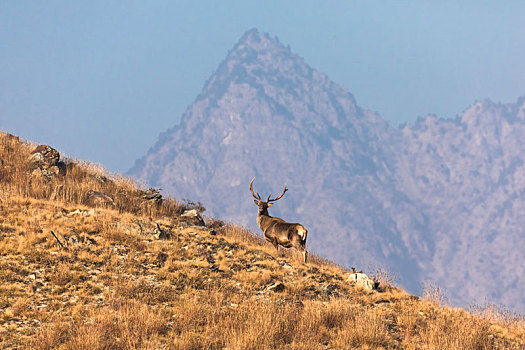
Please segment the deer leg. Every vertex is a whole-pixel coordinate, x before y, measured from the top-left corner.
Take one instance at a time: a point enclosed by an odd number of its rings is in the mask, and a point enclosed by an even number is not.
[[[300,242],[300,251],[302,252],[304,260],[304,263],[308,262],[307,261],[307,255],[308,255],[305,244],[305,240],[304,240]]]
[[[293,236],[292,245],[292,246],[300,252],[302,253],[304,263],[306,263],[308,254],[305,246],[306,240],[301,237],[297,236]]]
[[[276,238],[275,240],[274,238],[273,242],[272,242],[276,250],[277,254],[278,257],[282,257],[285,253],[284,252],[282,253],[279,252],[279,244]]]
[[[302,253],[303,258],[303,262],[305,263],[307,262],[307,258],[308,254],[305,246],[301,244],[298,246],[296,246],[297,250]]]

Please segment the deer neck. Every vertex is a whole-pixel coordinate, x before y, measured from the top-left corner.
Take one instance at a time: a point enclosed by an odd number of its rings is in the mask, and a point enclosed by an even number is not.
[[[264,210],[260,210],[258,213],[257,220],[258,225],[261,230],[264,231],[264,223],[268,218],[272,218],[271,217],[268,213],[268,210],[265,208]]]

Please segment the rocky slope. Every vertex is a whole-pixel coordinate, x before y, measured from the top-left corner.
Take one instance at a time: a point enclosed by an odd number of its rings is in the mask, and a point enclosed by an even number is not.
[[[387,275],[376,276],[380,288],[373,290],[358,287],[348,278],[356,275],[313,255],[306,265],[294,250],[279,252],[249,231],[208,218],[205,223],[188,214],[202,210],[198,206],[190,210],[172,198],[162,198],[153,191],[144,192],[127,179],[108,174],[89,164],[63,159],[65,172],[51,171],[61,157],[53,147],[28,145],[12,135],[0,133],[0,349],[286,349],[401,348],[521,349],[525,344],[525,325],[522,319],[496,312],[475,314],[438,305],[439,298],[420,299],[391,286]],[[86,201],[85,194],[94,188],[112,201]]]
[[[524,265],[519,186],[524,146],[519,140],[523,100],[514,105],[497,105],[487,100],[472,107],[458,120],[443,120],[430,117],[399,129],[393,128],[376,114],[359,107],[351,94],[309,66],[276,39],[252,29],[242,37],[206,84],[202,92],[184,114],[181,123],[162,134],[153,148],[130,169],[130,174],[179,197],[202,201],[211,214],[255,229],[256,208],[252,203],[248,185],[252,177],[256,177],[255,186],[261,194],[277,193],[286,182],[290,190],[272,209],[271,214],[302,223],[309,228],[309,248],[346,266],[388,267],[408,290],[418,292],[423,281],[436,282],[446,290],[452,302],[465,304],[487,300],[504,303],[518,310],[525,311],[525,302],[520,296],[520,286],[525,285],[525,272],[518,267]]]

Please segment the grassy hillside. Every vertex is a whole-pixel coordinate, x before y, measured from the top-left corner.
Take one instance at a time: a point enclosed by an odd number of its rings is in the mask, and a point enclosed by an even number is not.
[[[350,272],[314,255],[307,265],[294,250],[278,253],[256,235],[240,227],[207,218],[205,226],[196,226],[180,215],[187,209],[204,210],[198,205],[165,198],[160,200],[154,191],[144,190],[127,179],[109,175],[93,165],[67,160],[56,169],[49,167],[38,168],[30,158],[34,147],[7,134],[0,134],[0,348],[63,349],[342,349],[361,348],[456,349],[525,348],[525,323],[523,319],[491,309],[468,312],[440,305],[439,293],[420,299],[392,286],[387,276],[380,273],[374,277],[381,282],[379,291],[368,291],[354,287],[345,281]],[[90,190],[102,193],[112,199],[95,202],[87,195]]]

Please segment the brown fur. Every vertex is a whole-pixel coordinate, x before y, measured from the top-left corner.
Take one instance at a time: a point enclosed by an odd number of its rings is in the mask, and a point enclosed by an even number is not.
[[[269,196],[267,201],[263,201],[257,192],[257,196],[254,194],[252,185],[254,180],[253,179],[249,187],[255,199],[254,202],[259,208],[257,220],[258,225],[263,232],[265,238],[268,242],[272,243],[277,250],[279,245],[288,248],[293,247],[302,252],[305,263],[307,260],[307,252],[306,247],[307,229],[299,223],[289,223],[282,219],[277,217],[273,217],[269,215],[268,210],[273,204],[268,202],[279,200],[287,190],[286,185],[282,194],[277,198],[272,200]]]

